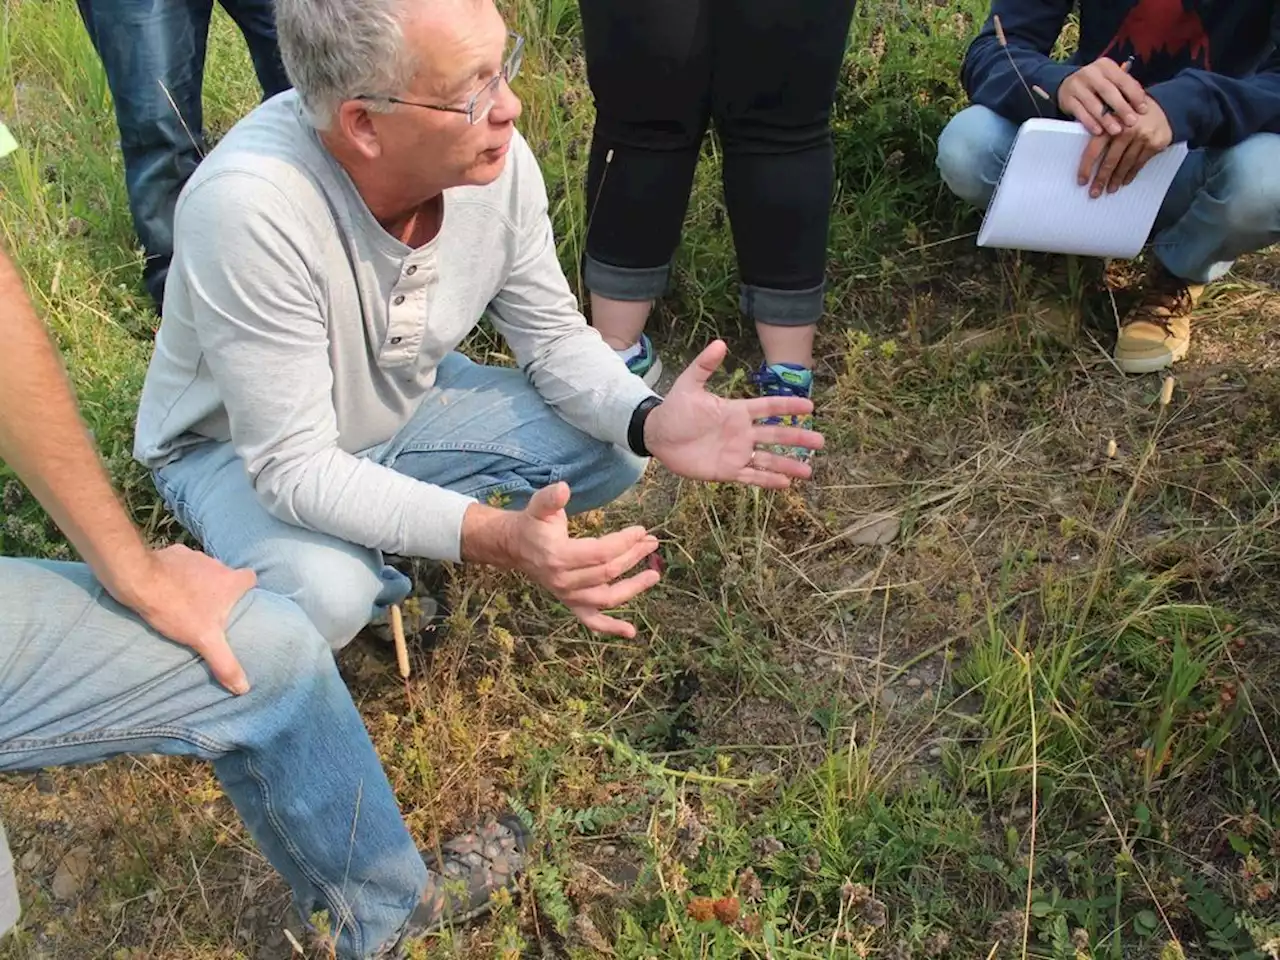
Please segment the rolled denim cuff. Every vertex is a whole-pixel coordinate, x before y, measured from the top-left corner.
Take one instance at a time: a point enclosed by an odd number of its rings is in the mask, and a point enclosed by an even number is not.
[[[621,301],[645,301],[658,299],[666,292],[669,281],[671,265],[667,263],[657,267],[637,268],[621,267],[603,263],[587,255],[584,259],[584,283],[589,291],[609,299]]]
[[[740,309],[743,315],[753,321],[769,325],[784,326],[805,326],[817,324],[824,311],[825,281],[812,288],[799,290],[781,290],[757,287],[746,284],[740,285]]]

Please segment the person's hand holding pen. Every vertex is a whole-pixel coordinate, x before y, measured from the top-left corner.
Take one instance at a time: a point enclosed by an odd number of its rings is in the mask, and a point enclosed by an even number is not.
[[[1075,118],[1095,136],[1107,134],[1118,137],[1126,127],[1133,127],[1150,108],[1150,102],[1142,85],[1128,73],[1134,58],[1129,58],[1123,66],[1106,57],[1102,57],[1072,73],[1058,88],[1058,106],[1063,113]]]
[[[1131,56],[1121,67],[1104,58],[1079,71],[1066,81],[1059,90],[1060,106],[1064,98],[1062,91],[1079,74],[1105,63],[1111,66],[1099,68],[1109,76],[1117,72],[1125,83],[1119,106],[1113,103],[1116,93],[1102,103],[1099,115],[1090,114],[1087,121],[1078,114],[1074,114],[1094,135],[1082,156],[1077,176],[1080,186],[1090,184],[1090,195],[1096,199],[1105,192],[1112,193],[1132,182],[1144,165],[1172,143],[1173,132],[1164,111],[1129,74],[1133,60]]]

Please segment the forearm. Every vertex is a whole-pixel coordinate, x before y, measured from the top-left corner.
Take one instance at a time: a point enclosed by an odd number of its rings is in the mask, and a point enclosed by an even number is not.
[[[424,482],[368,459],[357,457],[333,446],[309,454],[287,446],[251,452],[237,445],[261,501],[272,515],[291,524],[394,555],[454,561],[461,560],[463,517],[476,503],[474,498]]]
[[[1036,3],[996,1],[988,21],[970,47],[962,65],[962,83],[972,102],[985,106],[1012,120],[1020,121],[1040,115],[1057,116],[1057,89],[1076,67],[1053,60],[1051,54],[1072,4],[1049,0]],[[1046,101],[1030,89],[1039,86],[1050,97]],[[1000,31],[996,29],[995,17],[1000,17]],[[1001,44],[1000,33],[1006,42]]]
[[[0,458],[9,464],[108,589],[126,604],[137,594],[150,569],[150,554],[117,498],[83,424],[58,352],[35,312],[13,263],[0,251],[0,340],[5,346],[0,352]]]
[[[529,238],[521,268],[514,273],[494,303],[495,326],[508,341],[521,366],[543,399],[571,424],[599,440],[625,446],[627,424],[636,405],[654,393],[640,379],[632,374],[614,350],[585,322],[557,260],[549,222],[541,219]]]

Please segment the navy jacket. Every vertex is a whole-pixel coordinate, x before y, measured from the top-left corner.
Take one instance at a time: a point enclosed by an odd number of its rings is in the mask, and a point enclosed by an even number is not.
[[[1058,117],[1057,88],[1075,69],[1105,55],[1120,63],[1134,56],[1131,72],[1167,114],[1176,142],[1187,141],[1191,147],[1229,147],[1258,132],[1280,132],[1280,0],[1080,0],[1078,52],[1066,63],[1049,57],[1074,5],[1073,0],[994,0],[990,17],[966,54],[961,79],[971,100],[1019,123],[1038,114]],[[993,20],[999,15],[1011,54],[1028,86],[1038,85],[1050,95],[1052,103],[1028,95],[997,39]]]

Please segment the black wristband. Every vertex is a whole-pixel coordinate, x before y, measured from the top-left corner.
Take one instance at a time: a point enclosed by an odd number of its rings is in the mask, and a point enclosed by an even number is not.
[[[648,416],[652,410],[662,403],[662,398],[655,396],[650,396],[639,403],[632,414],[627,431],[627,439],[628,445],[632,452],[641,457],[648,458],[652,456],[645,443],[644,434],[644,429]]]

